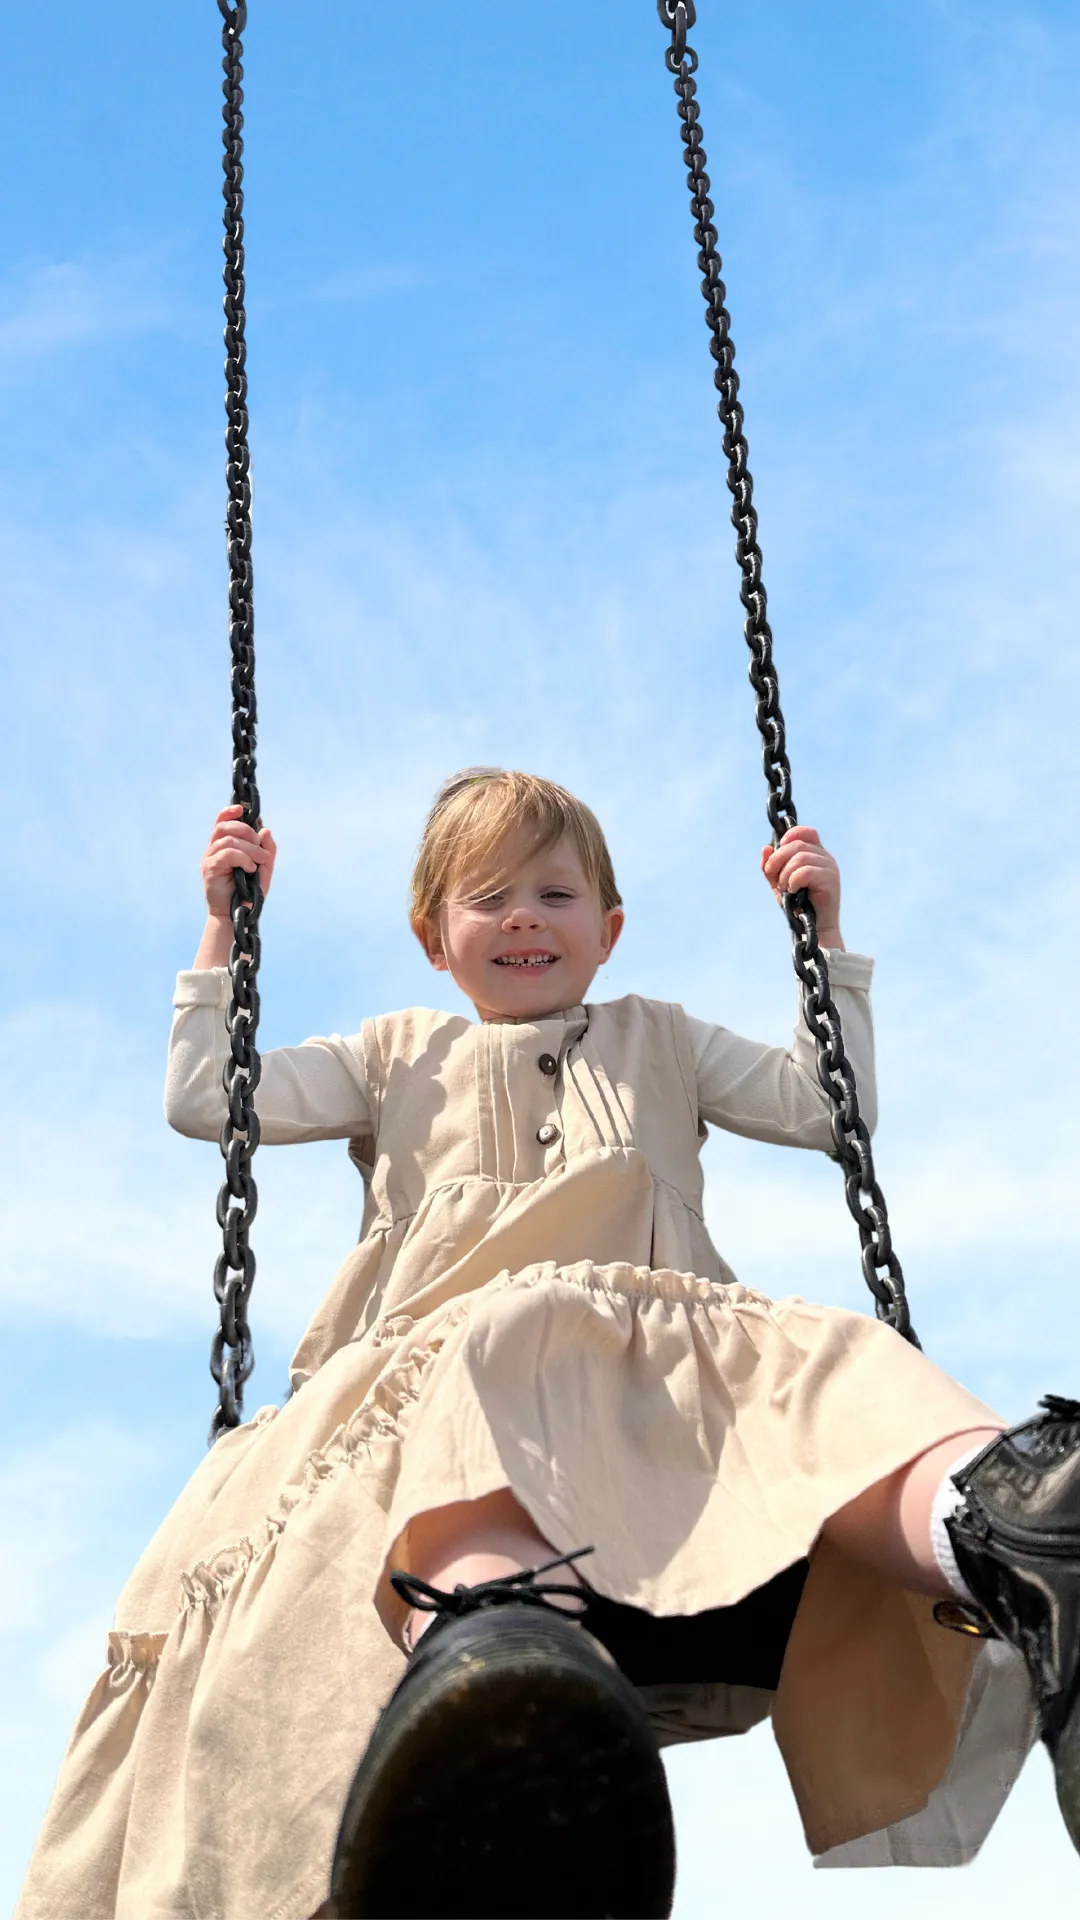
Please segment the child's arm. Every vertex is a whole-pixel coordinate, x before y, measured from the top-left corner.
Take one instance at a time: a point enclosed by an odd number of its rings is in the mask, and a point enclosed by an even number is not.
[[[308,1039],[300,1046],[267,1050],[261,1056],[262,1074],[254,1100],[266,1145],[361,1137],[374,1134],[376,1096],[367,1073],[361,1035]],[[227,1111],[221,1076],[230,1052],[225,1017],[231,990],[226,969],[201,969],[178,974],[166,1075],[165,1115],[174,1130],[193,1138],[218,1139]]]
[[[696,1069],[699,1111],[703,1120],[737,1133],[774,1143],[830,1149],[829,1100],[818,1079],[814,1044],[800,1011],[791,1048],[767,1047],[707,1023],[688,1018],[689,1037]],[[872,1017],[868,1000],[873,961],[844,950],[839,924],[840,877],[837,865],[812,828],[796,827],[774,848],[763,849],[762,868],[776,895],[806,886],[817,915],[819,942],[827,951],[831,985],[843,1028],[845,1047],[855,1074],[862,1117],[872,1130],[877,1118]]]
[[[239,808],[231,807],[219,814],[201,867],[208,917],[193,969],[178,976],[165,1091],[165,1115],[175,1130],[195,1138],[217,1139],[227,1113],[222,1074],[230,1050],[224,1015],[231,995],[227,964],[233,936],[230,917],[234,867],[260,871],[264,892],[269,888],[277,847],[267,829],[258,833],[242,824]],[[374,1132],[375,1093],[369,1082],[360,1038],[332,1037],[265,1052],[255,1102],[266,1144],[360,1137]]]

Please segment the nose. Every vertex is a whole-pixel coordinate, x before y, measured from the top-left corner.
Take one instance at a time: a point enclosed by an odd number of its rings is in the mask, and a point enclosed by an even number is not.
[[[529,902],[517,902],[509,910],[504,920],[504,928],[509,931],[540,928],[547,924],[545,918],[535,903]]]

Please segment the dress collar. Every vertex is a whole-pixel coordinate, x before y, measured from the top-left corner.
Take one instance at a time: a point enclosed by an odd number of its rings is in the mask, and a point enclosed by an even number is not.
[[[583,1030],[588,1024],[588,1014],[585,1005],[578,1005],[535,1019],[510,1016],[476,1023],[484,1027],[507,1027],[537,1031],[555,1025],[566,1027],[579,1027]]]

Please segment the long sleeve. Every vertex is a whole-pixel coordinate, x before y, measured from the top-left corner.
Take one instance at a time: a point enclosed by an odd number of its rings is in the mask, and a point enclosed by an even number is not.
[[[376,1100],[367,1075],[359,1036],[345,1039],[333,1036],[309,1040],[296,1047],[273,1049],[262,1054],[262,1077],[254,1099],[265,1144],[281,1144],[372,1135]],[[227,1111],[222,1076],[229,1050],[225,1016],[229,995],[228,972],[224,968],[178,974],[166,1077],[165,1115],[176,1131],[194,1138],[217,1139]]]
[[[696,1072],[699,1110],[703,1120],[732,1132],[772,1143],[822,1149],[831,1147],[828,1099],[818,1080],[814,1042],[803,1020],[800,1008],[791,1048],[765,1046],[741,1037],[724,1028],[686,1016]],[[872,1131],[877,1111],[872,1018],[868,993],[874,962],[865,956],[836,950],[825,950],[831,984],[842,1027],[847,1055],[854,1069],[862,1118]]]

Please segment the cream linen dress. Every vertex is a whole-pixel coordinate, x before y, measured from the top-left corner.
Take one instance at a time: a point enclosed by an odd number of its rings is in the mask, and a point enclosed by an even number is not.
[[[705,1231],[699,1149],[708,1123],[766,1141],[827,1148],[827,1109],[801,1022],[791,1049],[766,1047],[688,1018],[680,1007],[631,996],[534,1022],[483,1023],[416,1009],[365,1022],[359,1034],[266,1053],[257,1101],[266,1143],[344,1137],[368,1189],[363,1232],[302,1339],[293,1364],[294,1396],[222,1438],[201,1462],[120,1597],[105,1670],[79,1718],[23,1892],[19,1920],[304,1920],[323,1898],[340,1808],[378,1711],[404,1666],[391,1637],[401,1618],[386,1570],[408,1564],[412,1516],[508,1485],[558,1552],[593,1544],[585,1572],[602,1595],[665,1616],[731,1605],[815,1549],[825,1519],[862,1490],[947,1435],[994,1421],[992,1412],[873,1318],[790,1299],[773,1302],[737,1283]],[[930,1604],[818,1546],[775,1694],[737,1684],[670,1687],[649,1699],[662,1738],[741,1732],[771,1713],[812,1852],[851,1864],[960,1862],[976,1850],[1016,1772],[1032,1724],[1023,1673],[999,1647],[977,1659],[970,1642],[933,1625]],[[182,1133],[215,1138],[224,1116],[226,973],[180,975],[167,1086],[167,1117]],[[834,952],[830,970],[866,1108],[874,1099],[868,960]]]

